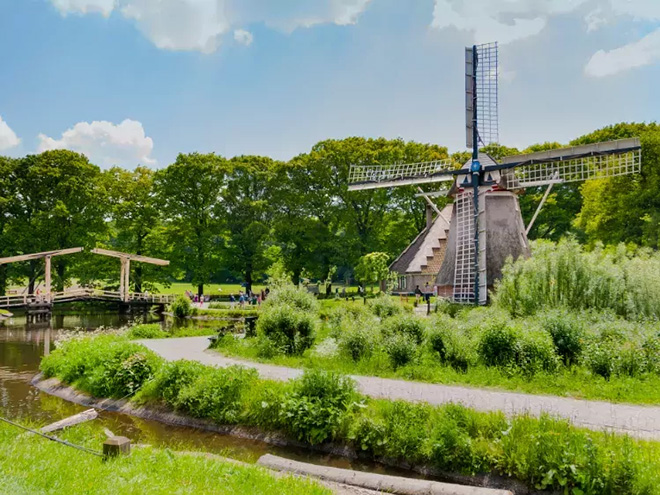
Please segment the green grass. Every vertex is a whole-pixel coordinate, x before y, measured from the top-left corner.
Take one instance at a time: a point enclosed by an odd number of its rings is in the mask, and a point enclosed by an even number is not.
[[[45,376],[56,376],[88,393],[109,392],[105,396],[121,396],[128,385],[140,390],[133,400],[142,405],[154,404],[165,405],[186,415],[211,419],[219,424],[253,426],[267,432],[278,431],[285,436],[310,445],[332,442],[362,452],[366,457],[376,460],[384,458],[418,466],[430,466],[443,471],[467,474],[492,473],[520,480],[532,488],[576,495],[651,495],[660,493],[660,443],[637,441],[626,436],[593,432],[573,427],[569,422],[546,416],[535,418],[524,415],[508,418],[501,412],[484,413],[453,404],[438,406],[400,401],[375,400],[360,396],[351,380],[321,371],[306,372],[301,378],[284,383],[260,379],[255,370],[238,367],[216,368],[189,361],[165,362],[120,336],[82,337],[64,342],[41,362]],[[43,456],[30,473],[51,467],[51,456]],[[12,449],[5,448],[0,455],[21,467]],[[170,488],[179,472],[168,460],[165,466],[175,473],[167,476]],[[81,467],[67,458],[67,465]],[[85,492],[83,485],[72,492]],[[190,481],[203,483],[202,479]]]
[[[217,295],[228,296],[232,294],[237,295],[239,291],[243,291],[246,289],[239,284],[204,284],[204,295]],[[155,288],[161,293],[165,294],[184,295],[186,290],[193,292],[195,295],[197,292],[197,287],[189,283],[181,282],[174,282],[168,287],[162,284],[155,284]],[[266,286],[261,284],[255,284],[252,289],[254,291],[260,291],[261,289],[265,289]]]
[[[179,493],[212,494],[254,494],[329,495],[330,491],[310,481],[287,477],[277,477],[262,468],[234,464],[217,459],[150,448],[133,449],[130,455],[105,462],[100,458],[34,435],[23,435],[24,431],[0,422],[0,492],[14,495],[59,494],[91,494],[106,495],[118,494],[153,495]],[[100,427],[81,425],[65,431],[57,436],[76,444],[100,450],[105,437]]]
[[[174,338],[200,336],[204,336],[217,335],[222,327],[227,325],[217,325],[210,327],[198,326],[194,325],[188,326],[175,326],[171,328],[163,329],[160,323],[154,323],[150,324],[141,324],[133,326],[126,331],[126,335],[130,340],[149,339]]]

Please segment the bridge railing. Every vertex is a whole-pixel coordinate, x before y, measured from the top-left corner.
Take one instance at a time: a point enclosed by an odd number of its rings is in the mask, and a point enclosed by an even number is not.
[[[0,296],[0,308],[21,307],[39,303],[46,303],[65,302],[79,300],[91,299],[111,301],[123,301],[122,294],[118,291],[114,291],[91,288],[70,288],[63,291],[54,292],[49,295],[45,294],[29,294]],[[128,293],[126,302],[141,302],[153,304],[170,304],[175,300],[175,295],[162,294]]]

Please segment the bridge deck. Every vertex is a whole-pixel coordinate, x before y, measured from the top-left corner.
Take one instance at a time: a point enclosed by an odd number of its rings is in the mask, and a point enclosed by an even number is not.
[[[122,300],[121,292],[97,289],[77,288],[53,293],[49,295],[36,295],[32,294],[0,296],[0,308],[17,308],[46,303],[58,303],[78,301],[91,301],[122,302],[132,304],[140,304],[151,305],[168,304],[174,301],[175,295],[157,294],[129,293],[127,300]]]

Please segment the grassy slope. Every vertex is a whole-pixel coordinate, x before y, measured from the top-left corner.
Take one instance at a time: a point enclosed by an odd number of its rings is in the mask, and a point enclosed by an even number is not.
[[[29,495],[50,493],[73,494],[147,494],[151,495],[179,493],[212,494],[258,494],[329,495],[330,491],[312,482],[290,478],[277,478],[261,468],[240,466],[218,460],[190,455],[175,455],[167,450],[147,449],[134,449],[131,455],[105,463],[101,458],[34,436],[21,436],[22,430],[0,422],[0,492],[14,495]],[[96,449],[100,448],[105,437],[100,430],[89,425],[76,427],[59,435],[64,439]]]
[[[660,404],[660,376],[648,376],[644,379],[625,377],[613,377],[609,380],[593,375],[583,368],[563,369],[553,374],[539,373],[531,377],[510,373],[497,367],[474,366],[464,373],[441,363],[432,357],[429,353],[425,353],[417,364],[405,366],[395,370],[384,353],[375,352],[370,358],[356,362],[342,356],[320,356],[307,350],[303,356],[277,356],[271,359],[265,359],[258,356],[257,338],[235,340],[228,337],[218,342],[216,350],[226,355],[242,357],[247,359],[293,367],[325,369],[344,373],[406,379],[425,382],[480,387],[488,387],[532,394],[543,394],[572,397],[583,399],[642,404]],[[322,332],[317,337],[317,343],[325,337]]]

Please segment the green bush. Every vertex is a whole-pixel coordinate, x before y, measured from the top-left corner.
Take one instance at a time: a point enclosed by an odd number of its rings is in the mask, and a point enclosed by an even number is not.
[[[521,333],[517,345],[516,364],[521,371],[526,374],[531,375],[541,371],[550,372],[556,371],[559,364],[559,359],[555,351],[555,347],[551,338],[545,331],[533,329],[529,329]]]
[[[519,333],[517,329],[500,320],[496,320],[487,324],[483,330],[478,345],[478,351],[480,357],[487,366],[508,366],[514,364],[518,353]]]
[[[435,312],[445,314],[453,318],[457,316],[465,307],[465,305],[452,302],[448,299],[438,297],[435,306]]]
[[[138,339],[151,339],[164,338],[168,336],[167,332],[163,331],[159,323],[154,323],[152,324],[142,324],[131,327],[126,334],[128,338],[133,340]]]
[[[581,321],[574,316],[565,311],[550,311],[540,316],[540,321],[543,329],[549,333],[552,339],[557,353],[562,359],[566,365],[571,365],[577,363],[582,353],[585,334]]]
[[[152,378],[162,364],[162,360],[152,352],[140,345],[129,341],[125,337],[113,335],[77,338],[65,341],[59,344],[54,357],[42,360],[41,369],[47,377],[56,376],[67,383],[74,384],[84,391],[98,397],[123,397],[133,394]]]
[[[280,412],[282,425],[297,438],[314,445],[334,438],[338,431],[350,407],[358,398],[354,383],[351,379],[334,373],[317,370],[312,370],[307,372],[293,383],[292,391],[285,397]]]
[[[203,374],[197,375],[196,379],[180,389],[175,402],[177,408],[195,417],[204,418],[210,418],[222,424],[236,424],[243,409],[242,395],[255,384],[258,378],[257,370],[236,366],[226,368],[207,368]]]
[[[191,315],[193,309],[189,298],[185,296],[178,296],[175,300],[171,305],[171,310],[175,317],[183,318]]]
[[[374,349],[378,340],[378,333],[373,328],[369,328],[363,321],[356,321],[346,326],[340,335],[338,343],[340,351],[354,361],[358,361],[366,357],[370,356]]]
[[[169,405],[176,408],[179,392],[197,380],[208,368],[196,361],[182,360],[165,363],[155,377],[141,392],[140,397],[150,399],[163,400]]]
[[[279,286],[270,293],[263,305],[264,309],[268,309],[281,306],[291,307],[302,311],[316,314],[319,310],[319,304],[314,295],[307,291],[305,288],[292,285]]]
[[[407,334],[403,333],[396,333],[386,338],[384,346],[386,352],[390,359],[392,365],[395,369],[408,364],[415,360],[418,355],[419,347],[414,338]]]
[[[375,315],[381,318],[387,318],[395,315],[401,312],[402,310],[401,306],[388,295],[382,295],[368,301],[368,306]]]
[[[269,339],[275,347],[290,355],[300,354],[313,345],[316,326],[316,318],[310,313],[285,304],[265,308],[257,322],[257,331],[260,339]]]
[[[441,362],[448,364],[455,369],[463,372],[467,371],[468,367],[474,364],[477,358],[474,344],[465,332],[459,328],[454,320],[446,316],[441,315],[435,318],[429,331],[427,337],[428,344],[433,353],[439,358]]]
[[[389,318],[383,321],[382,326],[382,332],[385,337],[388,337],[400,334],[409,336],[418,345],[422,343],[426,333],[426,327],[425,323],[421,318],[411,315],[401,314]]]

